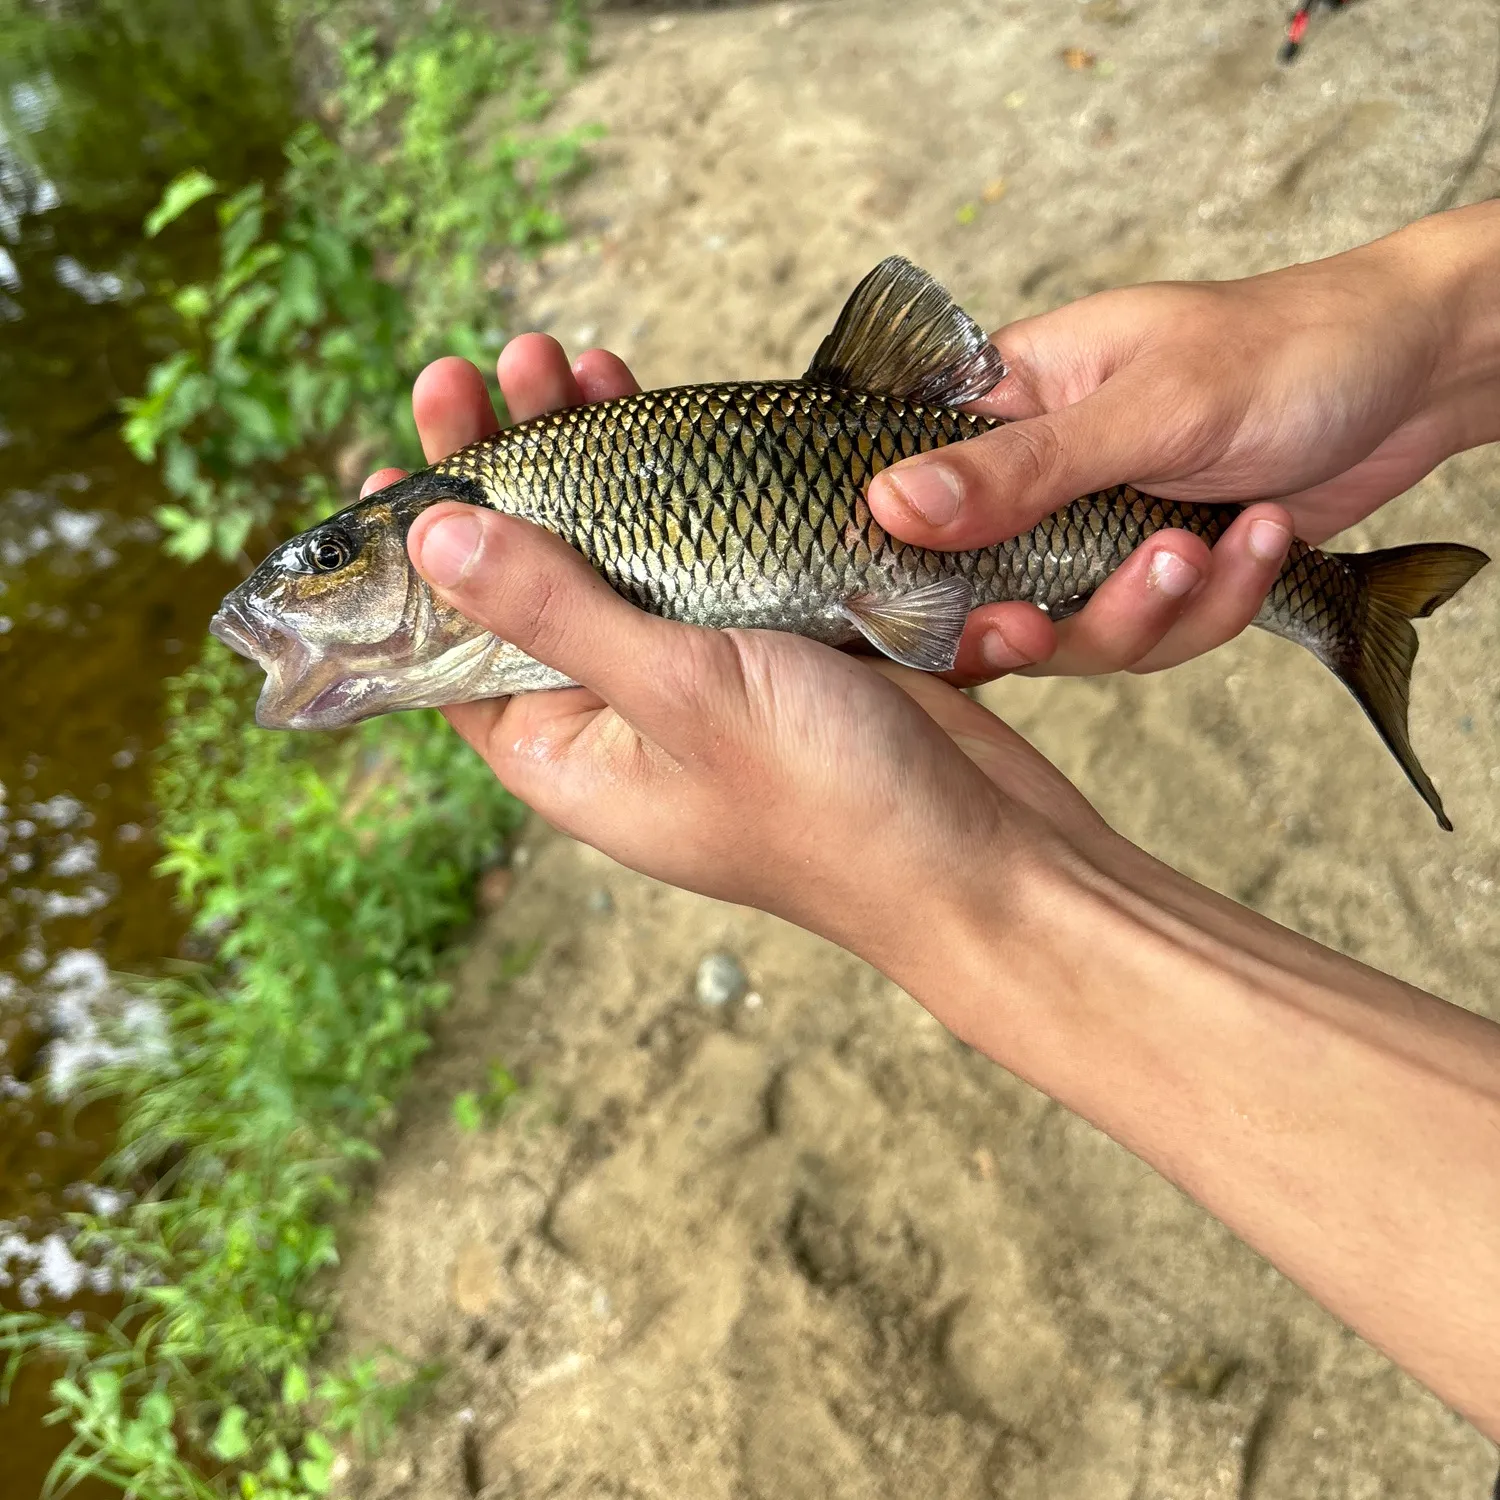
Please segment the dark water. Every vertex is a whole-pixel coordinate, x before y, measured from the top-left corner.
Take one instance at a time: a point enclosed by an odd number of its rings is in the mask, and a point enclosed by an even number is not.
[[[164,499],[154,476],[119,439],[118,400],[141,390],[164,326],[152,288],[208,271],[214,246],[175,234],[143,247],[138,226],[174,173],[193,164],[232,184],[275,172],[292,119],[292,97],[268,2],[229,0],[204,8],[192,0],[100,0],[80,8],[83,26],[0,34],[0,108],[7,130],[0,152],[0,1305],[108,1310],[110,1293],[70,1256],[60,1215],[83,1205],[108,1206],[88,1180],[110,1145],[110,1111],[53,1097],[100,1048],[92,1017],[108,997],[108,970],[145,972],[176,949],[183,933],[167,887],[153,877],[150,756],[159,739],[163,679],[192,661],[214,606],[239,573],[212,561],[189,569],[162,556],[151,513]],[[66,1434],[42,1425],[51,1370],[25,1374],[0,1418],[6,1500],[31,1500]]]

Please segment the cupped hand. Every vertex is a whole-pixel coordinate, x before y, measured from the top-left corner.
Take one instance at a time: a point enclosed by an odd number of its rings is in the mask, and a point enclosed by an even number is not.
[[[775,912],[845,945],[898,976],[916,925],[932,918],[912,909],[911,890],[928,889],[936,906],[951,880],[983,864],[993,867],[994,900],[1040,861],[1068,861],[1110,834],[1078,792],[1022,739],[946,682],[778,632],[706,630],[649,616],[621,598],[563,541],[516,518],[465,505],[439,505],[419,516],[408,539],[414,563],[437,591],[477,622],[583,685],[577,688],[455,706],[445,714],[509,789],[554,825],[630,866],[677,885]],[[635,389],[623,364],[595,351],[570,369],[554,340],[531,334],[509,344],[498,365],[502,392],[516,417]],[[414,406],[426,453],[434,459],[496,428],[478,371],[462,360],[447,359],[428,367],[416,383]],[[366,484],[367,492],[400,475],[384,469]]]
[[[1390,241],[1331,259],[1238,281],[1147,285],[1105,292],[1003,328],[994,336],[1011,372],[975,409],[1008,419],[1008,424],[967,442],[893,466],[874,480],[868,497],[877,521],[905,541],[940,549],[976,549],[1020,533],[1079,496],[1123,482],[1164,498],[1209,502],[1279,500],[1250,506],[1212,550],[1184,533],[1159,533],[1115,572],[1080,614],[1056,627],[1016,605],[993,606],[971,618],[966,647],[997,627],[1047,672],[1148,671],[1178,663],[1224,642],[1250,622],[1283,563],[1291,531],[1315,544],[1369,514],[1455,451],[1447,422],[1429,398],[1443,333]],[[960,665],[977,676],[985,661],[966,653]]]

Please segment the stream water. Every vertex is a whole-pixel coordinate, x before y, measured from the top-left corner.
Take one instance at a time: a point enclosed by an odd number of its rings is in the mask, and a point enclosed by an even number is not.
[[[148,0],[124,17],[104,3],[98,32],[59,60],[3,58],[8,136],[0,148],[0,1306],[108,1310],[110,1292],[69,1254],[63,1214],[86,1205],[108,1209],[112,1200],[89,1180],[111,1143],[109,1108],[69,1098],[70,1085],[101,1047],[94,1023],[111,971],[144,972],[175,951],[183,933],[166,885],[155,878],[149,763],[161,735],[162,681],[194,659],[213,607],[238,574],[213,561],[187,569],[162,555],[151,513],[164,500],[154,473],[131,455],[119,437],[119,399],[139,391],[159,348],[153,284],[194,273],[214,247],[174,233],[144,256],[140,223],[174,172],[194,164],[231,183],[275,170],[291,120],[290,95],[268,4],[231,1],[206,18],[190,0]],[[32,1500],[67,1432],[42,1424],[53,1370],[25,1371],[0,1419],[5,1496]]]

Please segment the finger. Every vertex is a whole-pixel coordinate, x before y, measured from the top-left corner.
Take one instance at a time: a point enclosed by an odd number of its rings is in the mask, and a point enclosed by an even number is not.
[[[484,759],[507,790],[556,827],[570,833],[579,811],[597,810],[602,781],[617,789],[620,778],[634,771],[660,771],[665,756],[647,746],[626,722],[589,689],[573,688],[451,706],[441,710],[457,732]]]
[[[1150,672],[1176,665],[1224,644],[1250,625],[1284,565],[1293,534],[1290,516],[1280,505],[1261,504],[1247,507],[1214,546],[1207,585],[1191,600],[1166,635],[1131,667],[1136,672]]]
[[[429,364],[418,376],[413,389],[413,412],[427,461],[434,462],[497,430],[498,424],[483,378],[473,363],[456,356],[448,356]]]
[[[443,599],[476,623],[589,688],[653,737],[691,716],[692,681],[707,642],[726,642],[715,634],[648,615],[617,595],[581,556],[559,538],[520,519],[473,506],[446,503],[430,507],[413,522],[407,542],[413,564]]]
[[[963,687],[972,686],[1048,660],[1056,649],[1056,628],[1045,614],[1030,604],[1016,602],[985,606],[970,612],[953,671],[945,675],[950,682]]]
[[[1075,303],[1042,315],[1019,320],[993,333],[992,341],[1005,357],[1007,375],[969,408],[1008,421],[1034,417],[1077,401],[1101,384],[1102,377],[1092,374],[1086,357],[1093,352],[1089,319],[1079,319]]]
[[[583,400],[588,403],[613,399],[638,393],[640,387],[628,367],[618,356],[602,349],[591,349],[580,355],[573,365],[573,373]]]
[[[1025,670],[1030,675],[1095,675],[1123,670],[1135,664],[1162,640],[1208,575],[1210,564],[1209,548],[1201,539],[1185,531],[1159,532],[1139,547],[1097,590],[1080,614],[1057,624],[1057,650],[1044,666]]]
[[[542,333],[527,333],[512,339],[502,351],[497,362],[499,383],[513,421],[522,422],[544,413],[579,404],[584,398],[561,345],[556,339]]]
[[[995,428],[973,438],[908,459],[879,473],[869,486],[868,501],[876,520],[891,533],[914,545],[950,550],[978,549],[1019,534],[1077,498],[1119,483],[1138,480],[1162,466],[1162,438],[1151,422],[1142,418],[1141,376],[1132,369],[1074,404]]]
[[[362,499],[406,476],[407,470],[388,466],[377,471],[367,478],[361,488],[359,497]]]

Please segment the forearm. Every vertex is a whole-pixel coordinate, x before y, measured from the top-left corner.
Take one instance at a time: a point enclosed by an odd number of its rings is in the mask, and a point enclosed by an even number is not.
[[[1112,843],[1104,860],[1066,872],[1055,867],[1028,882],[1022,912],[997,913],[977,883],[952,902],[952,928],[934,939],[902,981],[969,1042],[1101,1128],[1173,1181],[1323,1304],[1494,1438],[1500,1438],[1500,1084],[1500,1027],[1325,950],[1192,884],[1133,849]]]
[[[1437,353],[1426,402],[1433,420],[1441,425],[1447,447],[1455,452],[1500,439],[1500,202],[1487,202],[1425,218],[1352,254],[1379,266],[1433,319]]]

